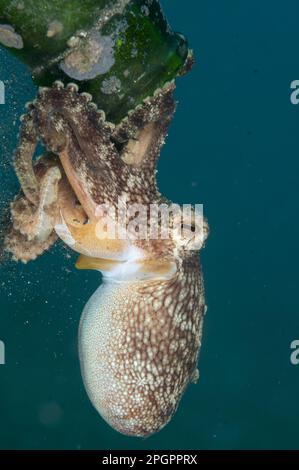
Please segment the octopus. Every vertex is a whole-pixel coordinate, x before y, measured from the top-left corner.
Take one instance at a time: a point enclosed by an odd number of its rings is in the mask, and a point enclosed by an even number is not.
[[[176,213],[170,215],[168,225],[169,237],[153,239],[149,237],[134,237],[129,229],[127,237],[112,237],[107,227],[107,215],[98,209],[107,205],[118,210],[120,199],[130,205],[145,206],[147,216],[152,204],[171,204],[159,191],[156,180],[157,164],[176,106],[174,98],[175,82],[169,82],[133,110],[117,125],[108,122],[103,111],[92,102],[92,95],[80,93],[77,85],[56,81],[51,88],[40,88],[37,99],[27,105],[27,112],[21,119],[20,141],[14,159],[14,167],[22,189],[11,204],[11,223],[5,239],[5,249],[14,259],[25,263],[35,259],[51,247],[58,238],[80,255],[76,264],[78,269],[92,269],[102,273],[102,282],[83,310],[79,328],[79,354],[83,381],[90,400],[103,419],[116,430],[126,435],[145,437],[157,432],[170,421],[188,385],[199,378],[197,366],[201,342],[204,316],[206,311],[203,277],[198,255],[208,235],[208,225],[202,214],[192,211],[189,224],[183,223]],[[39,141],[47,149],[39,158],[33,158]],[[147,217],[143,217],[140,223],[148,234]],[[133,214],[126,213],[125,224],[129,227]],[[116,221],[109,211],[108,221]]]

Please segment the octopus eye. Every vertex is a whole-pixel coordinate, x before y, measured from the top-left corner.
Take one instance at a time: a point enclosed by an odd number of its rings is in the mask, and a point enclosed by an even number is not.
[[[194,224],[191,225],[181,224],[181,229],[183,230],[187,230],[192,232],[193,234],[196,230],[196,228]]]

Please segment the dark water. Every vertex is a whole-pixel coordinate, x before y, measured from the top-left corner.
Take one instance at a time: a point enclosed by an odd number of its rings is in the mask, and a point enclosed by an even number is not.
[[[299,337],[299,256],[298,189],[299,153],[298,144],[299,108],[290,103],[290,82],[299,78],[298,43],[299,1],[221,0],[163,0],[163,6],[172,25],[187,35],[198,59],[197,66],[190,75],[178,81],[177,97],[180,102],[159,167],[159,180],[162,191],[174,201],[190,203],[203,202],[212,231],[203,256],[208,306],[200,364],[201,378],[198,385],[190,386],[173,421],[158,434],[146,440],[127,438],[115,432],[103,422],[91,406],[82,385],[76,348],[76,339],[79,317],[86,300],[100,283],[96,273],[76,272],[74,266],[75,256],[60,246],[27,267],[11,263],[0,270],[0,338],[6,344],[6,365],[0,366],[0,447],[12,449],[115,449],[164,449],[299,448],[298,430],[299,418],[299,368],[290,363],[290,342]],[[0,50],[0,79],[6,82],[7,104],[1,107],[1,201],[15,193],[17,186],[10,164],[18,129],[17,117],[24,112],[24,104],[36,94],[27,70]]]

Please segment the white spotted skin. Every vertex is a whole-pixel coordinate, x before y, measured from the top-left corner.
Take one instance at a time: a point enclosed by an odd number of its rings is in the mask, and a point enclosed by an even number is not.
[[[81,318],[79,334],[79,346],[82,375],[87,392],[93,405],[103,418],[116,430],[126,435],[144,437],[157,432],[167,424],[176,410],[181,397],[187,386],[193,380],[196,369],[201,339],[205,304],[202,279],[197,260],[193,260],[182,267],[172,280],[164,281],[130,282],[115,282],[110,279],[105,280],[86,305]]]

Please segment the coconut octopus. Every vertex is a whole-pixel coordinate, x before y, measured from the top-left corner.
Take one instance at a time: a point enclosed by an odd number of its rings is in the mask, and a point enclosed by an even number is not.
[[[103,227],[98,207],[104,204],[116,207],[120,196],[130,205],[141,204],[147,208],[152,204],[170,204],[159,192],[156,181],[156,165],[176,106],[173,96],[175,82],[168,83],[131,112],[117,126],[107,122],[104,114],[92,101],[91,95],[79,92],[77,85],[56,81],[52,88],[40,88],[37,99],[27,105],[28,113],[21,118],[22,122],[19,145],[13,163],[21,186],[21,192],[11,204],[11,225],[5,241],[5,248],[17,260],[25,262],[35,259],[54,244],[58,237],[80,255],[76,266],[81,269],[93,269],[103,272],[103,282],[85,306],[79,327],[79,346],[82,377],[91,402],[104,419],[115,429],[123,434],[135,436],[148,436],[160,430],[171,419],[188,384],[198,380],[197,363],[201,341],[204,315],[206,310],[202,272],[198,254],[208,236],[208,225],[202,216],[193,212],[191,224],[184,226],[184,236],[179,236],[172,217],[169,222],[170,237],[163,239],[114,238]],[[32,158],[40,140],[48,151],[38,159]]]

